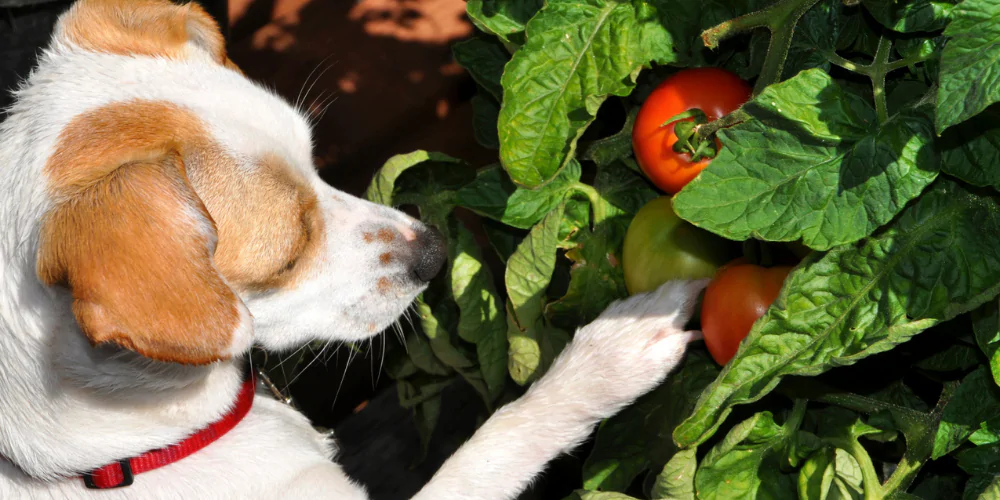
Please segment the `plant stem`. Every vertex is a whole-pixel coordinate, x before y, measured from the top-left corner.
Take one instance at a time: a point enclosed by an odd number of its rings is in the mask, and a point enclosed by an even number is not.
[[[872,461],[868,453],[858,441],[854,439],[848,440],[837,440],[842,442],[838,444],[853,457],[859,464],[862,474],[864,489],[864,496],[865,500],[878,500],[884,498],[882,486],[880,482]]]
[[[716,120],[696,127],[695,141],[703,141],[707,139],[723,128],[727,128],[750,119],[750,115],[741,107],[728,114]]]
[[[872,82],[874,99],[877,117],[880,124],[884,123],[888,118],[887,105],[885,91],[885,82],[892,43],[884,37],[880,37],[877,48],[874,60],[871,66],[874,71],[870,76]]]
[[[767,8],[726,21],[704,31],[701,36],[706,48],[715,49],[721,41],[732,36],[758,28],[766,27],[771,33],[767,55],[751,97],[759,95],[766,87],[779,81],[781,77],[796,25],[803,14],[811,8],[818,0],[780,0]],[[698,141],[705,141],[719,130],[747,120],[751,117],[741,107],[726,116],[697,128],[696,137]]]
[[[577,182],[574,186],[574,189],[578,192],[586,196],[590,202],[593,213],[593,221],[592,225],[595,226],[607,217],[605,205],[599,193],[591,186],[581,182]]]

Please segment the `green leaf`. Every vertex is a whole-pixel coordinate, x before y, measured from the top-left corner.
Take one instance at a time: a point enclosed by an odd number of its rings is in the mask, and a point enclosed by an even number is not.
[[[657,477],[652,489],[652,497],[659,499],[686,500],[695,500],[694,478],[697,466],[696,448],[690,448],[677,452],[667,463]]]
[[[459,225],[454,254],[451,265],[452,293],[461,312],[456,332],[462,339],[476,344],[477,358],[483,378],[492,397],[497,397],[503,389],[507,371],[507,345],[505,316],[493,285],[493,278],[487,266],[483,263],[480,251],[471,232]]]
[[[779,472],[779,452],[796,429],[778,425],[774,420],[770,412],[761,412],[733,427],[724,440],[711,449],[702,461],[695,476],[695,484],[698,498],[708,500],[727,500],[741,498],[756,498],[767,477],[777,482],[765,486],[769,490],[783,490],[786,498],[794,498],[795,488],[788,477]]]
[[[892,348],[928,327],[975,308],[1000,292],[1000,223],[996,220],[997,202],[991,198],[981,198],[944,179],[903,212],[892,225],[860,246],[839,247],[821,256],[811,255],[788,277],[778,299],[756,324],[717,380],[704,391],[692,416],[679,427],[673,436],[683,447],[698,444],[711,436],[735,404],[754,402],[772,390],[785,375],[815,375],[837,366],[850,365],[863,358]]]
[[[468,0],[466,9],[469,17],[480,30],[498,37],[505,42],[512,42],[517,38],[512,36],[524,31],[525,25],[543,4],[545,0]]]
[[[797,24],[785,63],[783,73],[783,78],[788,79],[805,70],[815,68],[829,69],[829,62],[825,53],[835,46],[840,34],[840,15],[842,0],[820,0],[802,16]]]
[[[497,122],[500,108],[498,103],[492,98],[480,91],[471,99],[471,103],[473,111],[473,128],[474,136],[478,144],[485,148],[495,150],[499,149],[499,141],[497,129]]]
[[[994,443],[995,444],[984,446],[979,446],[965,450],[956,454],[959,466],[966,472],[973,475],[982,474],[1000,475],[1000,444]]]
[[[546,313],[554,323],[568,329],[591,322],[612,302],[627,296],[621,262],[624,238],[634,213],[658,195],[641,177],[620,163],[620,161],[599,169],[593,186],[599,198],[594,211],[601,219],[592,231],[586,228],[581,229],[576,239],[577,245],[565,254],[572,262],[570,287],[564,296],[546,306]]]
[[[530,228],[557,207],[580,179],[581,169],[579,163],[574,160],[547,185],[536,189],[519,188],[514,185],[503,170],[497,166],[487,167],[479,172],[475,181],[457,191],[455,198],[457,204],[485,216],[511,226],[523,229]]]
[[[952,398],[945,407],[935,438],[932,457],[936,459],[948,454],[966,441],[973,432],[980,428],[981,423],[1000,415],[1000,389],[994,382],[986,366],[982,366],[964,378]]]
[[[417,312],[420,319],[421,328],[429,341],[432,352],[442,363],[456,370],[473,367],[476,363],[452,343],[451,337],[453,329],[447,324],[442,324],[442,320],[451,324],[453,317],[450,311],[444,312],[445,305],[441,304],[436,308],[432,308],[422,297],[418,297],[415,301]]]
[[[442,362],[436,357],[428,339],[419,332],[414,332],[414,334],[408,335],[405,340],[405,346],[409,355],[410,359],[417,368],[426,373],[436,375],[448,375],[454,371]]]
[[[969,479],[961,500],[1000,500],[1000,476],[994,475],[976,475]]]
[[[508,296],[510,300],[515,321],[523,330],[531,326],[541,317],[545,289],[550,281],[556,262],[557,236],[565,206],[560,204],[532,229],[527,237],[518,245],[517,249],[508,261],[505,276],[505,282]]]
[[[976,186],[990,187],[1000,190],[1000,115],[1000,109],[989,107],[986,111],[958,125],[948,129],[942,136],[939,143],[942,153],[942,171]]]
[[[625,490],[639,474],[648,469],[658,469],[676,454],[678,449],[674,443],[671,434],[676,426],[690,411],[699,392],[713,380],[718,373],[719,369],[704,351],[691,350],[680,369],[658,387],[616,415],[604,421],[598,430],[594,446],[583,467],[584,489]]]
[[[377,203],[388,206],[396,205],[394,198],[397,193],[397,180],[403,173],[412,168],[428,162],[445,164],[458,169],[461,161],[446,155],[439,153],[418,150],[407,154],[396,155],[389,159],[377,173],[365,193],[365,199]]]
[[[931,371],[943,371],[941,372],[966,370],[980,363],[980,359],[978,351],[974,346],[963,344],[955,344],[915,364],[919,368]]]
[[[548,183],[564,167],[576,148],[576,142],[595,117],[598,107],[608,95],[628,95],[639,69],[653,58],[653,50],[662,53],[662,47],[654,47],[647,38],[647,25],[663,31],[654,15],[650,19],[642,2],[620,2],[613,0],[549,0],[544,7],[527,25],[527,43],[515,53],[506,67],[502,80],[504,95],[498,125],[500,133],[500,155],[503,165],[515,183],[527,187],[536,187]]]
[[[837,449],[828,447],[817,452],[805,462],[799,472],[797,485],[799,497],[805,499],[825,499],[836,475],[835,461]]]
[[[994,383],[1000,385],[1000,308],[995,300],[985,304],[972,313],[973,329],[978,345],[989,360],[989,364]]]
[[[1000,72],[996,71],[997,60],[1000,56],[1000,3],[995,0],[965,0],[951,11],[952,19],[944,33],[949,38],[941,56],[940,79],[935,124],[939,133],[980,113],[991,104],[1000,100]]]
[[[938,157],[932,145],[933,135],[928,105],[920,105],[900,112],[880,127],[875,124],[874,110],[859,97],[844,90],[822,70],[808,70],[785,82],[771,86],[744,107],[756,119],[719,132],[724,145],[718,157],[674,198],[676,214],[696,225],[733,240],[744,240],[751,237],[772,241],[793,241],[801,238],[806,246],[823,251],[867,236],[894,217],[910,201],[937,177]]]
[[[598,167],[608,166],[617,161],[630,156],[633,152],[632,139],[632,131],[635,119],[640,108],[635,106],[628,114],[621,130],[613,135],[595,141],[589,144],[581,156],[582,159],[596,163]]]
[[[555,358],[569,341],[569,334],[558,328],[545,325],[540,319],[525,328],[520,327],[516,322],[508,304],[507,325],[507,337],[509,345],[508,358],[508,370],[513,380],[518,384],[524,386],[537,379],[544,374]]]
[[[578,490],[563,500],[640,500],[622,493],[612,492],[598,492],[594,491]]]
[[[502,100],[503,92],[500,82],[504,67],[510,57],[501,44],[496,42],[476,37],[452,45],[452,52],[457,62],[469,72],[473,79],[497,101]]]
[[[875,19],[884,26],[895,31],[907,33],[925,31],[936,31],[944,28],[948,23],[952,10],[958,1],[924,0],[862,0],[862,2]]]

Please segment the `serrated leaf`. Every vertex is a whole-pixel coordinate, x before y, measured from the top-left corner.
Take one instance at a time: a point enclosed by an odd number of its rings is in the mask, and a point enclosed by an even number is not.
[[[973,346],[965,344],[955,344],[950,346],[946,349],[920,361],[914,365],[922,369],[932,371],[943,371],[941,372],[966,370],[980,363],[980,358],[977,349]]]
[[[863,358],[892,348],[928,327],[974,309],[1000,292],[1000,224],[997,220],[997,200],[981,198],[944,179],[903,212],[893,224],[861,245],[839,247],[821,256],[812,255],[790,274],[777,300],[755,326],[716,381],[703,392],[693,415],[676,430],[674,439],[685,447],[697,444],[710,437],[735,405],[754,402],[772,390],[785,375],[815,375],[837,366],[850,365]]]
[[[554,323],[569,328],[588,323],[594,319],[613,301],[627,296],[621,262],[623,241],[632,216],[647,202],[658,194],[639,176],[620,163],[616,162],[599,170],[594,182],[594,188],[599,196],[598,207],[594,208],[596,227],[592,230],[585,228],[581,229],[576,239],[577,244],[565,254],[573,263],[569,288],[564,296],[546,306],[546,313]]]
[[[444,154],[419,150],[413,152],[394,156],[388,160],[376,174],[366,191],[364,199],[384,205],[391,206],[395,204],[394,199],[396,192],[398,178],[405,172],[410,169],[428,162],[441,163],[459,168],[461,161]]]
[[[497,101],[502,99],[503,91],[500,81],[505,65],[510,57],[501,44],[496,42],[476,37],[452,45],[452,51],[456,61],[469,72],[473,79]]]
[[[958,0],[862,0],[863,4],[876,20],[884,26],[895,31],[906,33],[925,31],[934,31],[942,29],[947,25],[952,10]]]
[[[962,500],[1000,500],[1000,476],[994,475],[976,475],[969,479],[963,493]]]
[[[435,310],[421,296],[415,300],[415,304],[422,329],[429,342],[432,352],[444,364],[456,370],[473,367],[476,363],[453,344],[451,339],[452,331],[448,324],[442,324],[442,316],[446,315],[453,321],[453,315],[443,311],[443,306]]]
[[[509,345],[508,358],[508,370],[513,380],[518,384],[523,386],[528,384],[542,376],[557,356],[569,341],[569,334],[559,328],[548,326],[539,320],[527,327],[521,327],[517,323],[508,303],[507,328],[507,337]]]
[[[986,366],[982,366],[963,379],[952,398],[944,409],[934,442],[932,458],[936,459],[950,453],[963,443],[985,422],[1000,415],[1000,389],[994,382]]]
[[[500,155],[503,165],[515,183],[527,187],[536,187],[548,183],[566,164],[576,147],[576,141],[595,117],[598,108],[608,95],[627,95],[634,85],[634,79],[639,69],[653,58],[652,51],[661,54],[667,45],[658,42],[654,48],[649,41],[649,29],[663,31],[654,15],[650,17],[644,2],[619,2],[612,0],[550,0],[527,25],[527,40],[507,65],[502,80],[504,95],[498,125],[500,136]]]
[[[526,229],[530,228],[547,215],[561,203],[580,179],[581,169],[580,164],[573,159],[548,185],[533,189],[516,187],[502,169],[497,166],[487,167],[479,172],[475,181],[457,191],[455,197],[456,203],[479,214],[517,228]]]
[[[696,395],[714,379],[719,369],[704,352],[691,350],[687,356],[681,368],[657,388],[603,423],[598,430],[594,446],[583,467],[584,489],[625,490],[639,474],[650,468],[657,469],[677,453],[677,448],[672,439],[672,431],[693,406]]]
[[[513,36],[523,32],[526,24],[543,4],[544,0],[468,0],[466,10],[469,17],[480,30],[498,37],[505,42],[511,42],[515,41]]]
[[[697,467],[696,447],[679,451],[669,460],[657,477],[651,492],[652,497],[658,499],[689,500],[695,500],[694,478]]]
[[[1000,100],[1000,72],[996,68],[997,61],[1000,57],[1000,3],[996,0],[965,0],[951,11],[951,20],[944,33],[948,40],[941,56],[940,79],[935,124],[939,133],[980,113],[991,104]]]
[[[477,360],[484,380],[492,397],[498,396],[503,388],[507,372],[507,346],[505,317],[493,285],[493,278],[487,266],[483,263],[480,250],[471,232],[459,225],[451,267],[451,287],[454,298],[460,310],[457,332],[462,339],[476,344]]]
[[[541,316],[545,290],[548,285],[555,267],[559,227],[565,207],[560,204],[532,228],[528,236],[518,245],[517,249],[508,261],[504,279],[515,322],[523,329],[531,327]]]
[[[905,110],[878,127],[873,109],[859,97],[842,89],[828,74],[820,70],[808,70],[787,81],[769,87],[744,108],[756,119],[719,132],[724,145],[718,157],[674,198],[676,214],[698,226],[737,241],[753,237],[770,241],[793,241],[801,238],[806,246],[820,251],[862,239],[890,220],[937,177],[939,163],[934,147],[929,105],[922,105]]]
[[[1000,189],[1000,115],[1000,109],[990,108],[980,114],[947,130],[938,142],[942,152],[942,171],[973,185]]]
[[[796,429],[790,429],[776,424],[770,412],[761,412],[735,426],[720,443],[713,447],[701,462],[695,476],[695,485],[698,498],[708,500],[728,500],[740,498],[752,499],[758,496],[758,491],[765,483],[764,476],[770,476],[777,483],[766,485],[769,491],[784,491],[784,498],[794,498],[795,489],[789,478],[778,471],[778,452]]]
[[[783,70],[783,79],[791,78],[803,70],[815,68],[829,69],[829,60],[824,53],[834,47],[840,35],[840,15],[842,0],[821,0],[811,7],[799,20],[795,30]]]
[[[983,353],[987,356],[994,383],[1000,386],[1000,308],[997,301],[993,300],[987,303],[972,313],[973,330],[977,342]]]

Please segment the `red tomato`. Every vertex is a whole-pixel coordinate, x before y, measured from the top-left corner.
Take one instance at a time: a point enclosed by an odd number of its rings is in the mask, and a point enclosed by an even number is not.
[[[752,89],[736,75],[720,68],[707,67],[682,70],[663,81],[649,96],[640,109],[633,127],[633,147],[638,163],[646,175],[656,186],[670,194],[678,192],[710,163],[711,159],[704,159],[692,164],[690,154],[674,152],[673,147],[677,140],[674,130],[675,122],[665,126],[660,126],[672,117],[691,109],[701,109],[709,119],[713,121],[735,110],[749,99]]]
[[[741,258],[720,269],[707,288],[702,302],[701,315],[701,325],[707,347],[714,360],[721,365],[725,364],[735,355],[740,343],[749,333],[755,321],[763,315],[777,297],[792,266],[779,266],[767,268],[747,263]]]

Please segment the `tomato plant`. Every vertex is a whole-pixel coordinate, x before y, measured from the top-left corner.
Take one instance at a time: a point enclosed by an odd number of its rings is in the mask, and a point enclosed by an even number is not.
[[[690,141],[690,134],[679,134],[689,139],[678,144],[678,134],[674,129],[684,122],[691,122],[696,118],[671,119],[687,111],[698,110],[699,122],[717,120],[743,105],[750,96],[751,88],[732,72],[719,68],[705,67],[682,70],[664,80],[647,98],[638,112],[632,132],[632,141],[637,163],[655,185],[670,194],[678,192],[704,169],[715,155],[717,139],[713,138],[709,141]]]
[[[707,349],[717,363],[724,365],[735,355],[740,343],[749,333],[755,321],[762,317],[777,297],[787,276],[792,268],[787,266],[780,266],[768,268],[744,262],[734,262],[722,268],[712,280],[706,289],[701,308],[701,323]]]
[[[804,259],[789,272],[778,298],[755,323],[737,353],[720,371],[703,346],[692,344],[681,367],[661,386],[600,426],[572,498],[588,500],[600,498],[997,498],[1000,449],[1000,303],[1000,111],[1000,4],[995,0],[746,0],[695,2],[582,0],[467,1],[468,15],[480,33],[454,46],[455,58],[479,85],[472,103],[476,138],[497,153],[497,162],[475,170],[458,159],[421,151],[390,158],[366,193],[377,203],[413,206],[449,240],[449,266],[417,301],[417,320],[385,364],[427,442],[440,410],[440,390],[457,380],[472,386],[483,399],[483,413],[522,391],[544,372],[575,330],[628,293],[622,262],[628,224],[642,206],[662,195],[642,174],[631,144],[640,109],[662,83],[690,68],[723,68],[754,85],[748,102],[689,131],[691,144],[721,144],[711,163],[672,197],[673,209],[680,220],[729,240],[776,245],[799,241]],[[463,224],[472,211],[484,231],[475,234]]]
[[[665,196],[651,201],[638,211],[628,227],[623,246],[623,269],[626,288],[632,294],[651,291],[669,280],[709,278],[714,275],[719,266],[727,262],[734,252],[730,243],[721,238],[691,225],[677,217],[671,206],[670,198]]]

